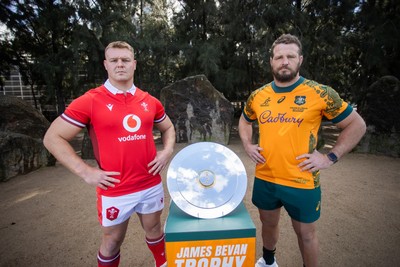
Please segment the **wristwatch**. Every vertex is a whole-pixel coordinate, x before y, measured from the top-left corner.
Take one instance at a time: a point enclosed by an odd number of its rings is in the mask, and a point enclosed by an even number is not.
[[[338,157],[333,152],[329,152],[327,155],[328,159],[334,163],[336,163],[338,161]]]

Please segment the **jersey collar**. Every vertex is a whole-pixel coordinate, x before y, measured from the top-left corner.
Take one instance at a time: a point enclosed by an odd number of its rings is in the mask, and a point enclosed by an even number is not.
[[[294,84],[293,84],[289,86],[285,87],[280,87],[276,85],[274,81],[272,83],[272,87],[275,92],[276,93],[280,93],[291,92],[293,90],[304,81],[305,78],[301,76],[300,77]]]
[[[104,85],[109,92],[115,95],[118,94],[124,94],[125,92],[115,87],[110,83],[109,79],[108,78],[104,84]],[[126,91],[126,92],[131,94],[134,95],[136,91],[136,86],[133,84],[131,88]]]

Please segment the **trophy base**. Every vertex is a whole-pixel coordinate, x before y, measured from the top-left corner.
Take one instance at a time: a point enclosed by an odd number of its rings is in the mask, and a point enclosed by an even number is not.
[[[168,266],[186,267],[193,266],[229,266],[233,267],[246,266],[254,266],[255,262],[255,258],[256,228],[246,208],[242,201],[234,211],[223,217],[212,219],[206,219],[196,218],[185,213],[172,201],[165,227],[166,253]]]

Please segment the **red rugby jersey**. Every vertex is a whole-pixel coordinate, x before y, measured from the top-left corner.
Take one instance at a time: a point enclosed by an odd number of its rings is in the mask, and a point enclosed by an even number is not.
[[[152,132],[154,123],[162,122],[166,117],[165,111],[160,101],[146,92],[134,87],[127,94],[116,93],[116,89],[107,81],[104,85],[90,90],[72,102],[61,116],[65,121],[82,128],[87,127],[93,146],[95,157],[100,168],[106,171],[117,171],[122,174],[113,177],[120,179],[120,183],[115,184],[114,188],[103,189],[97,188],[99,194],[107,196],[117,196],[137,192],[151,187],[161,182],[161,176],[149,174],[147,165],[156,157],[156,149]]]

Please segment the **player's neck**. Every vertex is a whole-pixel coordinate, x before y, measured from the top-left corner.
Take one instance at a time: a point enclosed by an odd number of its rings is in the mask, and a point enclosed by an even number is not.
[[[133,79],[126,81],[121,81],[113,80],[109,79],[110,83],[116,88],[122,91],[127,92],[128,90],[132,88],[133,84]]]

